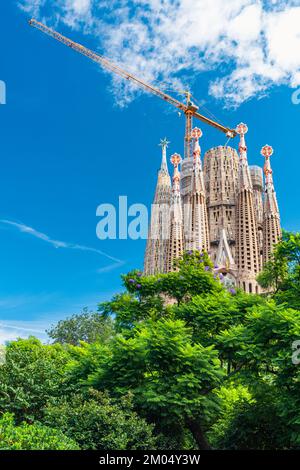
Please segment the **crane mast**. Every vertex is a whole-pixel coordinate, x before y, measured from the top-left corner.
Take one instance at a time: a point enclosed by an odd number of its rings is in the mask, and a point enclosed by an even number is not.
[[[30,19],[29,24],[44,33],[50,36],[69,47],[104,67],[106,69],[137,85],[138,87],[159,97],[168,103],[172,105],[184,113],[186,122],[185,129],[185,145],[184,154],[185,158],[189,158],[191,155],[191,137],[192,121],[193,117],[219,130],[227,135],[227,137],[232,138],[236,136],[236,130],[228,128],[213,120],[199,113],[198,112],[198,108],[191,100],[191,95],[189,92],[185,92],[187,103],[183,103],[153,86],[145,82],[131,73],[125,70],[110,60],[103,56],[96,53],[80,44],[75,42],[43,24],[35,19]]]

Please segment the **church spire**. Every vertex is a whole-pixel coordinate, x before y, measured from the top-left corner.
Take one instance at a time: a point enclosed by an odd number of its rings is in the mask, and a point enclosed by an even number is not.
[[[183,244],[184,240],[183,229],[183,222],[182,205],[180,189],[180,178],[179,165],[181,162],[181,156],[175,152],[171,157],[171,162],[174,167],[172,182],[171,209],[170,207],[170,237],[168,249],[167,254],[167,270],[171,272],[174,268],[174,261],[182,255],[183,251]]]
[[[191,135],[193,142],[193,173],[192,186],[192,190],[203,193],[205,193],[203,176],[201,158],[200,160],[201,150],[199,143],[199,139],[203,136],[201,129],[195,127],[192,131]]]
[[[162,147],[162,153],[161,166],[158,173],[156,189],[153,203],[151,209],[151,218],[146,248],[144,264],[144,270],[146,274],[155,274],[161,272],[165,272],[167,268],[166,251],[168,247],[169,231],[169,218],[171,191],[171,181],[167,166],[166,151],[169,143],[166,138],[161,140],[159,145]]]
[[[263,262],[266,263],[269,259],[274,246],[278,243],[281,237],[280,218],[276,195],[273,180],[273,174],[270,161],[270,158],[273,153],[273,148],[266,144],[261,150],[261,154],[265,159],[264,169],[265,179],[265,196],[264,203],[263,226]]]
[[[199,140],[202,135],[202,131],[196,127],[192,131],[191,136],[193,140],[193,170],[191,184],[191,190],[187,208],[188,214],[186,236],[187,241],[186,245],[186,249],[191,250],[208,251],[209,242],[208,223],[206,201],[206,197],[202,167],[200,156],[201,152]]]
[[[239,166],[238,183],[237,208],[236,221],[237,219],[237,262],[239,285],[247,292],[258,292],[258,286],[256,281],[256,277],[260,269],[260,260],[257,233],[257,226],[256,215],[253,200],[253,192],[252,183],[249,170],[247,156],[247,149],[245,141],[245,135],[248,131],[247,125],[242,123],[237,126],[236,131],[240,135],[239,152]]]
[[[168,149],[168,145],[170,142],[165,138],[160,140],[160,142],[159,146],[163,147],[162,148],[162,158],[161,163],[160,172],[164,172],[168,174],[167,158],[166,151],[167,147]]]
[[[237,127],[236,131],[240,135],[239,150],[239,187],[242,189],[252,190],[252,183],[248,164],[247,153],[247,147],[245,141],[245,135],[248,131],[247,125],[241,122]]]

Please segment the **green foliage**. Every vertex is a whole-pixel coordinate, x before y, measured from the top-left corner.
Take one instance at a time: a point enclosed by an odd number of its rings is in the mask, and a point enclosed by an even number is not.
[[[42,415],[42,408],[50,397],[58,396],[62,393],[62,389],[64,385],[64,373],[67,363],[70,359],[68,351],[59,344],[44,346],[40,341],[32,337],[26,340],[20,340],[10,343],[6,349],[6,363],[0,367],[0,411],[4,412],[8,411],[14,413],[18,422],[25,419],[30,421],[35,419],[39,419]]]
[[[193,344],[191,339],[192,333],[181,320],[162,319],[157,321],[149,320],[136,329],[133,337],[127,338],[121,335],[117,337],[107,357],[99,356],[99,364],[95,368],[95,355],[93,347],[87,345],[83,367],[84,371],[92,371],[86,378],[86,384],[91,385],[100,390],[107,390],[116,397],[125,395],[130,391],[133,396],[133,401],[137,409],[142,415],[150,417],[158,426],[163,431],[172,425],[182,433],[182,428],[191,419],[198,418],[201,424],[205,426],[217,408],[217,398],[211,391],[220,384],[224,373],[217,357],[217,352],[211,347],[205,347],[200,344]],[[74,367],[75,376],[82,375],[81,364],[77,363]],[[90,357],[91,366],[86,366]]]
[[[133,293],[125,293],[116,295],[110,302],[106,302],[99,305],[99,310],[104,317],[108,317],[111,315],[115,315],[115,327],[116,331],[125,333],[125,330],[130,330],[138,323],[150,317],[154,319],[163,316],[167,311],[164,305],[163,299],[158,295],[137,298]]]
[[[222,331],[242,322],[248,310],[254,305],[260,304],[264,303],[264,299],[256,295],[251,295],[238,291],[236,295],[231,294],[225,290],[215,293],[194,296],[190,301],[185,303],[174,309],[176,316],[185,321],[185,323],[193,329],[193,339],[200,342],[204,345],[215,344],[216,335]]]
[[[63,434],[60,430],[50,428],[38,423],[33,424],[23,423],[18,426],[15,425],[13,414],[5,413],[0,418],[0,450],[79,450],[79,447],[77,443]]]
[[[82,313],[78,315],[74,315],[64,320],[59,321],[56,325],[51,327],[47,332],[48,336],[53,339],[55,343],[79,345],[81,340],[82,341],[90,343],[97,341],[106,342],[111,338],[113,331],[113,323],[110,317],[105,318],[98,313],[90,312],[85,308]]]
[[[243,406],[236,415],[232,429],[245,418],[245,437],[241,444],[238,440],[234,445],[246,445],[247,435],[252,431],[258,435],[261,428],[262,439],[253,440],[251,445],[261,445],[257,448],[266,448],[273,445],[279,448],[291,447],[300,445],[300,400],[299,396],[300,382],[300,369],[292,361],[292,343],[300,338],[300,312],[281,305],[276,305],[273,301],[266,304],[254,307],[247,314],[243,325],[239,325],[221,333],[218,337],[216,342],[222,359],[230,362],[239,375],[254,391],[255,405]],[[263,439],[263,433],[269,434],[268,429],[273,427],[274,423],[284,427],[283,436],[281,440],[269,437],[272,440]],[[271,399],[267,384],[275,391]],[[270,412],[261,413],[264,408]],[[267,409],[263,403],[267,404],[271,403]],[[264,391],[258,394],[257,390]]]
[[[215,448],[227,448],[228,446],[224,441],[224,435],[228,436],[233,426],[233,420],[237,414],[236,412],[237,408],[253,402],[251,394],[249,391],[248,387],[242,385],[237,382],[219,388],[216,393],[220,402],[220,410],[216,418],[216,420],[211,427],[208,433],[209,439],[214,449]]]
[[[282,240],[276,247],[270,260],[266,265],[258,277],[258,281],[262,287],[271,291],[274,295],[274,299],[279,303],[284,303],[293,308],[300,309],[300,233],[283,232]]]
[[[135,295],[140,299],[144,297],[154,296],[159,294],[163,294],[168,298],[175,299],[178,304],[189,299],[195,295],[222,291],[222,287],[217,276],[213,274],[211,262],[207,253],[193,252],[185,252],[180,260],[177,260],[176,271],[165,274],[154,275],[150,276],[144,276],[140,271],[134,271],[123,277],[123,281],[126,288],[129,292]]]
[[[264,385],[257,390],[252,399],[243,399],[235,403],[234,408],[230,409],[223,426],[222,432],[215,433],[214,438],[216,446],[221,449],[264,450],[270,450],[289,449],[296,448],[292,440],[292,434],[286,421],[279,413],[279,400],[272,387]]]
[[[228,354],[235,359],[237,363],[244,362],[250,365],[256,370],[273,373],[274,372],[278,378],[285,374],[284,380],[288,379],[297,370],[291,360],[292,342],[300,338],[300,312],[297,310],[289,309],[282,305],[276,305],[273,300],[264,305],[256,306],[251,309],[246,316],[243,325],[239,325],[228,330],[220,334],[217,339],[218,347],[225,359]]]
[[[29,429],[28,437],[37,431],[52,436],[47,448],[56,448],[55,432],[63,432],[60,442],[66,446],[64,439],[72,439],[71,444],[86,449],[205,449],[209,447],[229,449],[300,449],[300,367],[292,362],[292,344],[300,338],[300,236],[286,233],[260,278],[261,284],[270,291],[267,295],[260,296],[239,291],[227,292],[213,270],[207,254],[197,252],[185,253],[177,263],[175,272],[148,277],[136,270],[123,277],[125,292],[100,305],[98,313],[85,313],[59,323],[51,332],[55,345],[43,345],[34,338],[10,343],[7,348],[7,363],[0,368],[0,412],[14,412],[17,423],[28,421],[16,427],[10,417],[5,417],[8,427]],[[21,445],[44,446],[38,434],[33,443]]]
[[[147,424],[145,420],[140,417],[133,411],[131,399],[128,395],[124,397],[116,403],[105,393],[100,393],[92,390],[85,396],[79,395],[75,395],[50,402],[46,407],[44,422],[48,425],[60,429],[64,434],[77,441],[82,449],[101,450],[115,450],[154,449],[156,445],[156,440],[153,435],[153,426]]]

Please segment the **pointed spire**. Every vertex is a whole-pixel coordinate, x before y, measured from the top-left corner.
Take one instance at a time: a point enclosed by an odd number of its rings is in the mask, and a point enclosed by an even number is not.
[[[273,180],[273,174],[270,161],[270,158],[273,153],[273,148],[269,145],[265,145],[261,150],[261,154],[265,159],[264,169],[265,179],[265,198],[264,203],[263,226],[263,262],[266,263],[269,259],[274,247],[279,241],[281,237],[280,218],[276,195]]]
[[[269,145],[265,145],[261,150],[261,154],[265,159],[264,169],[265,179],[265,191],[266,195],[265,200],[265,211],[276,214],[279,213],[276,195],[274,187],[273,178],[273,172],[271,167],[270,158],[273,153],[273,148]]]
[[[173,181],[172,190],[174,196],[180,195],[180,178],[179,165],[181,162],[181,157],[178,153],[174,153],[171,157],[170,161],[174,167],[174,169],[172,181]]]
[[[203,192],[205,191],[204,186],[204,181],[202,167],[201,158],[200,160],[201,149],[199,144],[199,140],[202,135],[202,130],[196,127],[192,131],[191,136],[193,140],[193,166],[192,187],[192,191]]]
[[[171,181],[168,169],[167,163],[167,159],[166,150],[170,142],[165,138],[160,140],[160,144],[158,145],[162,147],[162,153],[161,166],[158,172],[158,176],[156,190],[155,194],[154,203],[158,204],[165,203],[169,202],[171,186]]]
[[[261,150],[261,154],[265,159],[264,171],[266,187],[271,186],[273,189],[273,182],[272,171],[270,162],[270,158],[273,153],[273,148],[269,145],[266,144]]]
[[[258,242],[258,233],[256,215],[254,204],[252,182],[248,165],[247,156],[247,149],[245,141],[245,135],[249,129],[246,124],[242,123],[237,126],[236,131],[240,135],[239,152],[239,163],[238,190],[236,210],[236,220],[237,224],[236,239],[236,254],[238,273],[239,285],[247,292],[258,292],[259,288],[256,279],[256,277],[260,269],[260,258]]]
[[[167,262],[165,254],[168,247],[169,231],[170,200],[171,198],[171,181],[167,165],[166,150],[169,143],[165,137],[159,144],[162,148],[162,158],[160,170],[158,172],[158,176],[154,199],[151,209],[151,217],[146,248],[144,266],[144,270],[146,274],[154,274],[166,271]]]
[[[168,147],[169,142],[166,137],[164,139],[160,139],[160,144],[158,145],[162,147],[162,158],[160,171],[166,171],[164,172],[168,173],[167,158],[166,154],[166,150]]]
[[[247,147],[245,141],[245,135],[248,131],[247,124],[241,123],[237,126],[236,131],[240,136],[240,140],[238,150],[239,148],[239,189],[252,189],[252,183],[249,169],[248,165],[247,154]]]
[[[245,141],[245,135],[248,131],[248,127],[245,123],[241,123],[237,126],[236,131],[240,136],[239,149],[240,156],[244,158],[247,158],[247,149]]]
[[[171,272],[174,268],[174,261],[182,255],[183,251],[184,236],[183,231],[183,221],[182,206],[180,188],[180,178],[179,165],[181,162],[181,157],[178,153],[174,153],[171,157],[171,162],[174,167],[172,182],[171,209],[170,207],[170,237],[168,250],[167,255],[167,270]]]
[[[208,251],[209,236],[208,229],[208,223],[206,201],[206,195],[201,161],[200,157],[201,151],[199,143],[199,139],[202,135],[202,130],[196,127],[191,131],[191,137],[193,141],[193,170],[191,184],[191,190],[188,205],[185,209],[188,215],[187,219],[186,234],[186,250],[191,250]]]
[[[224,228],[222,228],[221,231],[219,244],[215,261],[215,264],[219,267],[223,269],[225,268],[226,270],[233,269],[235,268],[235,264],[227,238],[226,232]]]
[[[196,159],[200,159],[201,147],[200,149],[199,140],[203,134],[201,129],[197,127],[196,127],[192,129],[191,136],[194,142],[193,143],[193,154],[194,160]]]

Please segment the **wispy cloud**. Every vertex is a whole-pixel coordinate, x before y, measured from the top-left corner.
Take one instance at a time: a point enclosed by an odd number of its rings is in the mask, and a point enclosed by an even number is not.
[[[41,334],[45,334],[45,330],[41,330],[34,328],[20,326],[12,325],[4,323],[0,323],[0,328],[10,329],[14,330],[28,333],[28,332]]]
[[[192,83],[195,78],[204,71],[216,71],[220,77],[209,82],[208,91],[210,95],[221,100],[226,106],[236,106],[254,96],[263,96],[272,86],[284,84],[291,87],[300,86],[300,4],[299,0],[198,0],[80,0],[19,0],[21,4],[28,14],[34,15],[50,24],[58,27],[62,24],[85,33],[94,34],[101,52],[147,80],[153,82],[157,81],[169,84],[174,88],[182,88],[187,83]],[[119,103],[123,105],[130,101],[136,94],[136,89],[113,75],[112,80],[112,90]]]
[[[101,295],[96,293],[80,295],[77,297],[72,296],[62,297],[57,293],[53,293],[34,295],[0,298],[0,314],[2,317],[0,320],[0,345],[18,338],[26,338],[31,335],[35,336],[45,343],[50,340],[46,332],[48,329],[59,321],[81,311],[85,307],[95,312],[98,304],[111,298],[117,292],[111,291]],[[27,318],[28,310],[30,306],[30,319],[20,319],[20,312],[23,318]],[[48,302],[51,298],[51,303]]]
[[[16,340],[18,338],[27,338],[32,335],[37,337],[43,341],[47,341],[47,335],[44,328],[40,324],[39,322],[33,321],[12,321],[8,323],[4,322],[0,322],[0,344],[4,344],[10,341]]]
[[[101,250],[91,247],[83,245],[71,243],[54,239],[50,237],[46,234],[37,230],[30,226],[24,224],[9,220],[5,219],[0,219],[0,224],[12,227],[16,229],[22,233],[28,234],[49,244],[56,248],[61,248],[65,249],[76,250],[94,253],[98,255],[102,256],[114,262],[114,263],[110,265],[101,269],[113,269],[124,264],[124,261],[114,257]]]

